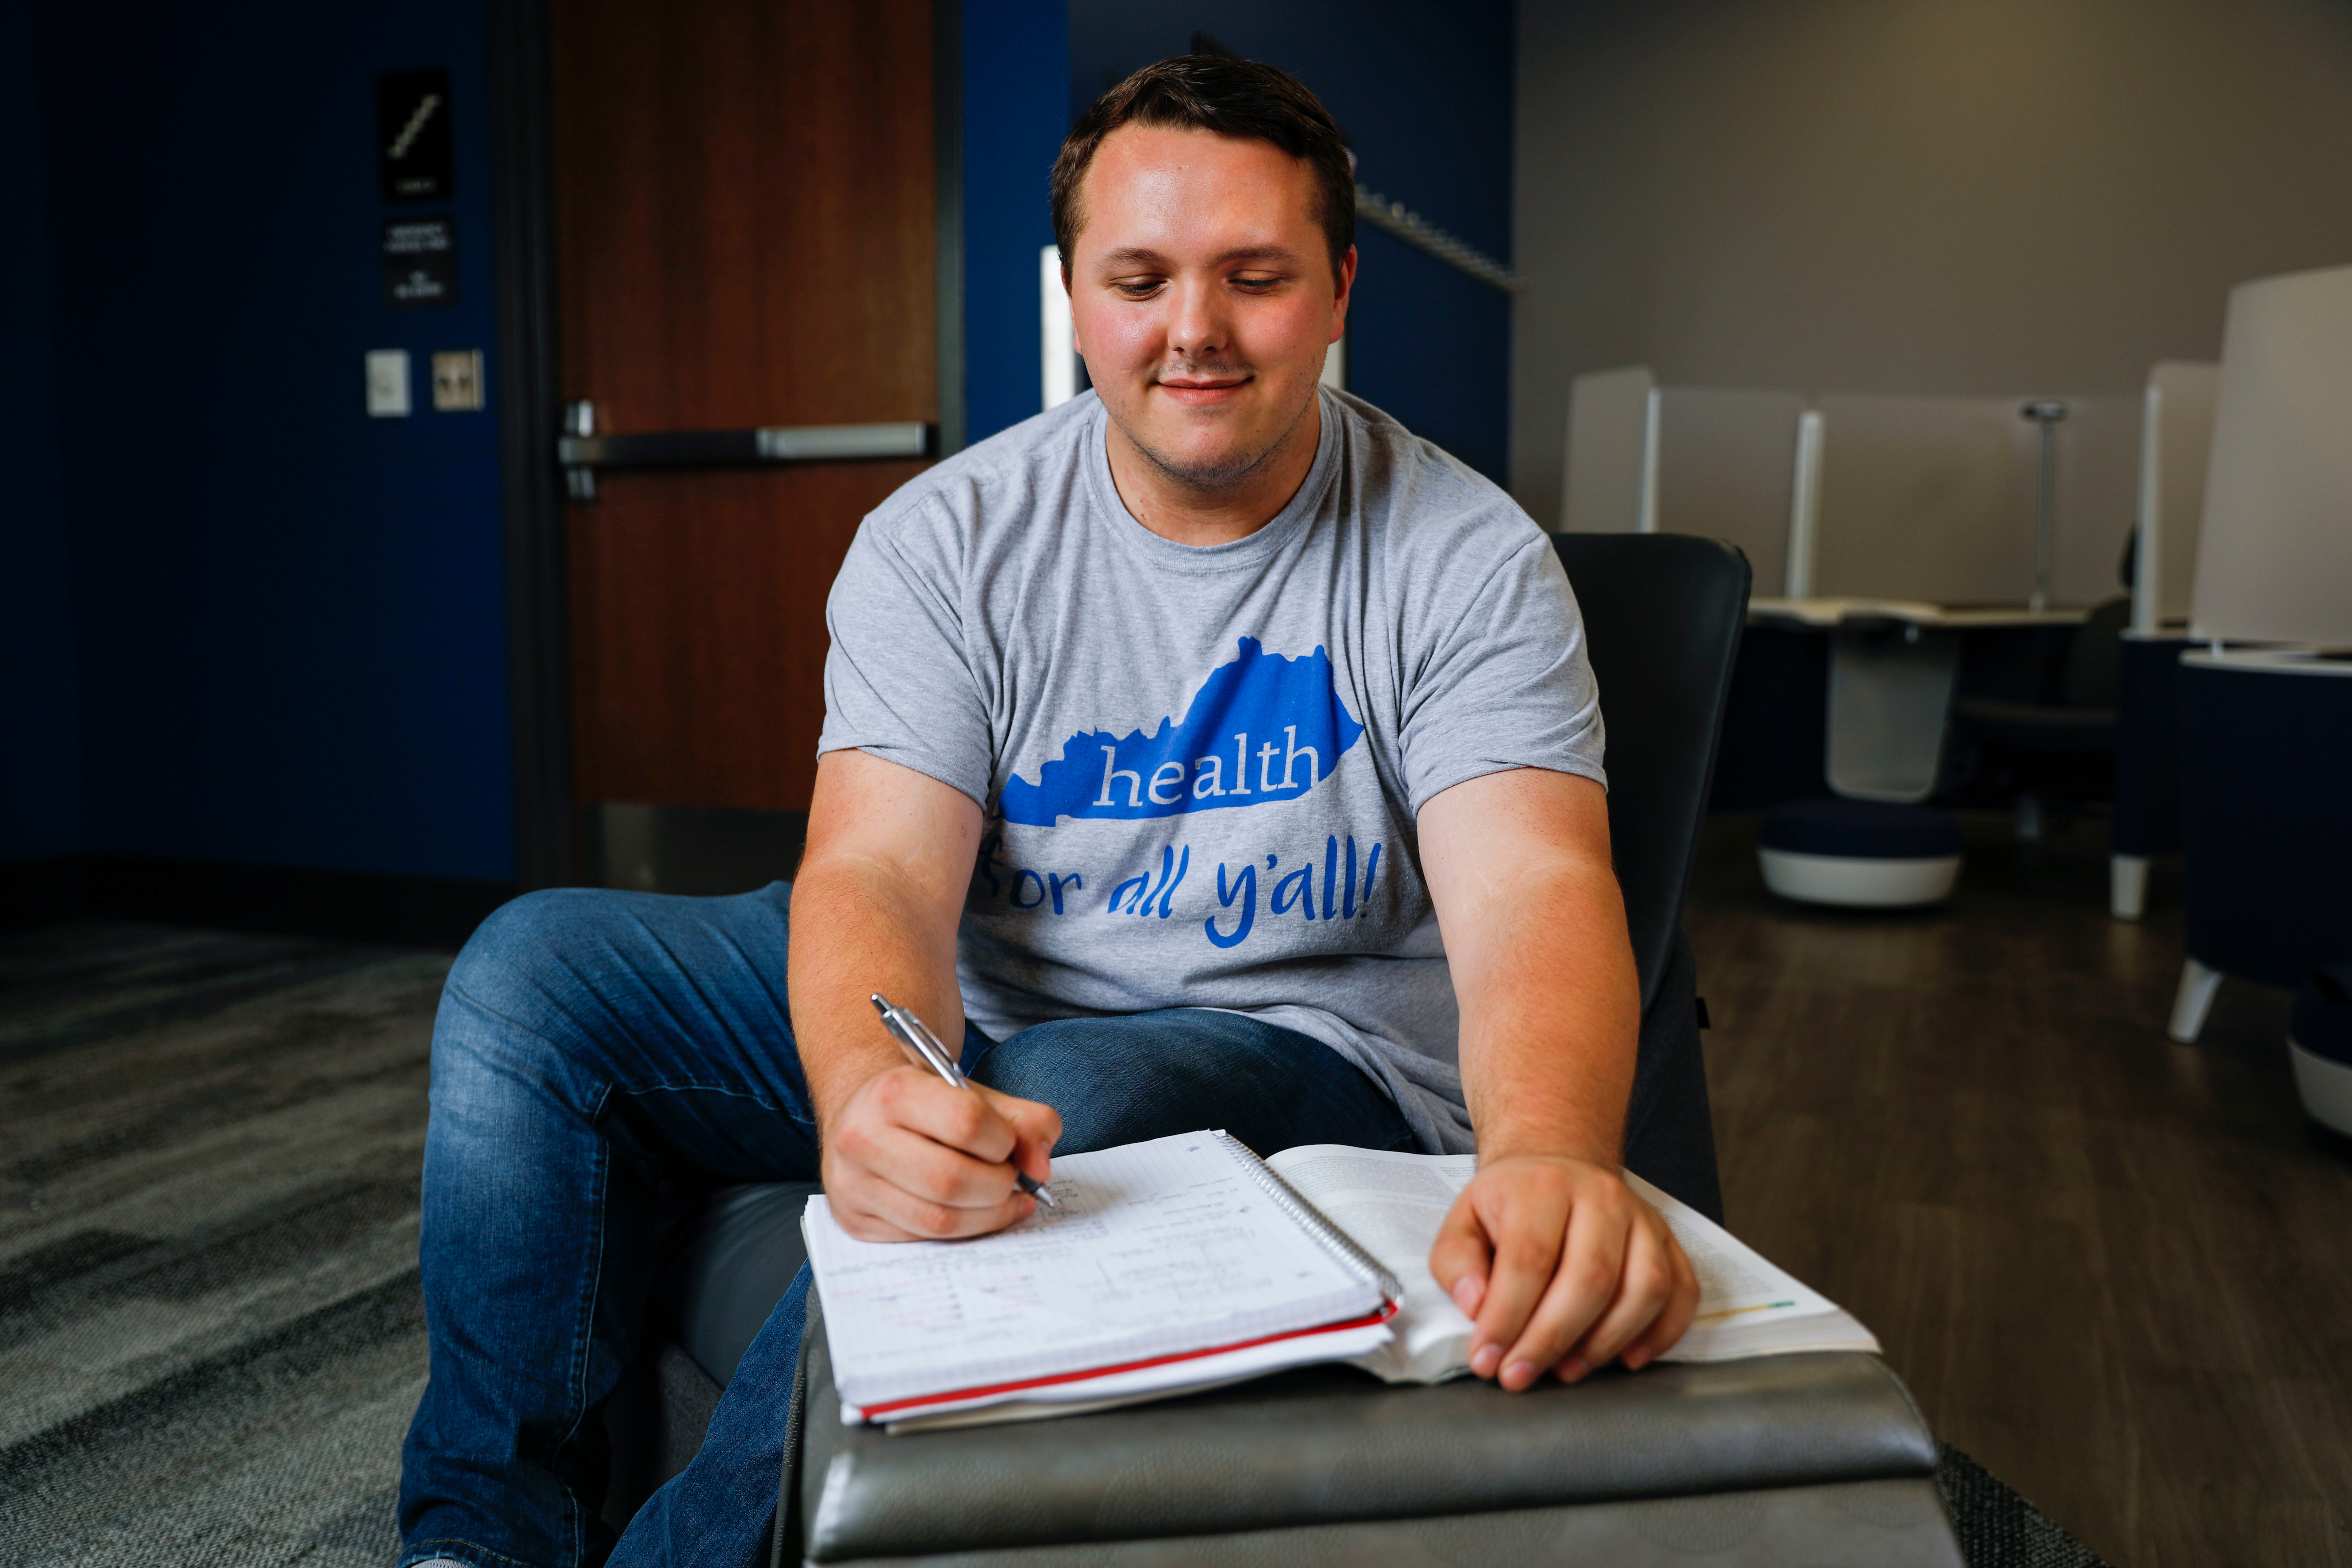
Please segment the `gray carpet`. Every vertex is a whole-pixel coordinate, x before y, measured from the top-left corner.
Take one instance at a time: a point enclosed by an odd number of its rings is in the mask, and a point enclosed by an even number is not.
[[[156,927],[94,923],[0,940],[0,1568],[107,1568],[152,1563],[194,1568],[385,1568],[392,1560],[398,1447],[424,1381],[425,1356],[415,1268],[416,1177],[424,1133],[428,1032],[447,956]],[[1938,1479],[1973,1568],[2097,1568],[2097,1559],[1964,1455],[1947,1449]]]
[[[0,943],[0,1562],[12,1565],[231,1564],[383,1568],[391,1560],[398,1447],[423,1382],[425,1354],[415,1268],[416,1200],[430,1018],[448,958],[270,938],[108,925],[61,929]]]

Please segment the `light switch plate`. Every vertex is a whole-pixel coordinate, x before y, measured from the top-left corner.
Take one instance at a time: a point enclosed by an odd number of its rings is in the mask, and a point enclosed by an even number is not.
[[[394,349],[370,351],[365,355],[367,414],[373,417],[406,417],[411,414],[410,360],[406,350]]]
[[[481,410],[485,406],[481,352],[478,350],[436,352],[432,357],[433,405],[438,412]]]

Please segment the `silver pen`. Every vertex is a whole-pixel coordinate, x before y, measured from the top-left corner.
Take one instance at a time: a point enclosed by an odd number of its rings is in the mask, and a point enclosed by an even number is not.
[[[915,1065],[931,1069],[953,1088],[972,1089],[957,1060],[918,1016],[911,1011],[888,1003],[879,993],[869,994],[886,1027]],[[1045,1206],[1059,1210],[1061,1205],[1052,1191],[1017,1169],[1014,1175],[1019,1189]]]

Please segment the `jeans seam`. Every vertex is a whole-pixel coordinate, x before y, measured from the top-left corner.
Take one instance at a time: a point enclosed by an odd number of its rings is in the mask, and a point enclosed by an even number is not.
[[[615,1083],[608,1087],[633,1098],[657,1092],[708,1092],[749,1100],[762,1109],[782,1114],[801,1125],[814,1128],[817,1124],[814,1116],[804,1117],[788,1105],[777,1103],[763,1095],[749,1092],[724,1085],[688,1080],[677,1083],[663,1078],[639,1087]]]
[[[594,1178],[589,1211],[594,1217],[594,1253],[587,1288],[583,1295],[574,1329],[575,1352],[569,1391],[574,1403],[574,1419],[555,1446],[559,1452],[574,1442],[588,1414],[587,1384],[593,1347],[593,1331],[596,1303],[602,1292],[602,1271],[607,1240],[605,1204],[609,1186],[610,1145],[600,1137],[594,1146]],[[563,1488],[571,1525],[571,1553],[574,1564],[582,1561],[584,1552],[584,1524],[580,1500],[572,1487]],[[592,1125],[600,1121],[613,1088],[606,1084],[589,1117]]]
[[[778,1112],[804,1126],[816,1126],[814,1117],[804,1117],[786,1104],[778,1104],[766,1096],[721,1084],[690,1080],[677,1082],[658,1077],[638,1087],[605,1080],[603,1087],[607,1094],[614,1088],[633,1096],[651,1092],[702,1091],[747,1100],[765,1110]],[[549,1034],[486,1004],[456,980],[446,982],[446,990],[484,1014],[539,1040],[567,1061],[578,1065],[569,1049]],[[604,1110],[602,1098],[590,1119],[592,1123]]]

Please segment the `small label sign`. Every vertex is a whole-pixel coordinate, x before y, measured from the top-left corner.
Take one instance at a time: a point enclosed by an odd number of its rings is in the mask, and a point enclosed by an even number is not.
[[[386,220],[383,226],[383,255],[385,303],[396,309],[454,305],[457,301],[457,257],[453,217],[446,216]]]
[[[389,73],[377,79],[377,141],[382,196],[387,202],[434,202],[449,200],[453,179],[453,149],[447,70],[436,68]]]

